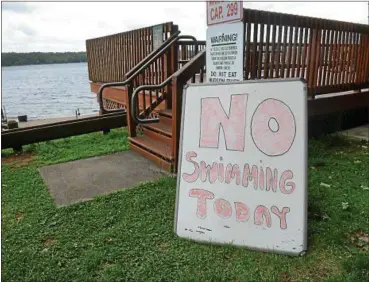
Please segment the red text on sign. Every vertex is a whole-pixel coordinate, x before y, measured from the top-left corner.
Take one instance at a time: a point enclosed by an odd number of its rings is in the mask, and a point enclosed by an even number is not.
[[[196,215],[200,218],[204,219],[207,215],[207,200],[210,201],[211,199],[214,208],[215,214],[223,219],[231,218],[234,213],[236,218],[236,221],[241,223],[246,222],[250,219],[250,209],[245,203],[239,202],[233,202],[234,206],[233,209],[230,202],[224,199],[220,198],[214,199],[214,194],[206,190],[202,189],[191,189],[188,195],[192,198],[197,198],[197,208]],[[277,218],[277,222],[279,223],[279,227],[284,230],[287,229],[287,223],[286,216],[290,211],[290,207],[284,207],[280,210],[274,205],[268,208],[263,205],[258,205],[253,212],[253,216],[254,224],[260,226],[265,226],[270,228],[273,222],[273,218]],[[235,210],[235,213],[232,211]]]
[[[218,7],[211,8],[210,14],[211,18],[211,20],[222,19],[223,17],[223,10],[222,6],[218,6]]]
[[[232,3],[228,3],[227,6],[227,16],[230,17],[237,15],[238,11],[238,3],[236,2]]]
[[[225,110],[218,97],[209,97],[201,99],[200,127],[200,137],[199,144],[201,148],[219,148],[219,136],[222,132],[224,135],[226,149],[236,151],[244,151],[245,143],[247,102],[248,94],[238,94],[236,95],[231,95],[230,107],[228,113]],[[296,134],[296,125],[295,118],[290,108],[282,101],[275,99],[266,99],[260,103],[254,111],[251,119],[250,128],[250,134],[254,144],[259,151],[268,156],[274,157],[282,155],[288,152],[292,147]]]
[[[296,188],[293,179],[294,175],[291,170],[279,170],[274,168],[251,165],[249,163],[245,163],[242,165],[228,163],[227,165],[220,162],[214,162],[210,165],[203,161],[196,161],[197,153],[193,151],[188,151],[185,156],[186,161],[192,164],[193,168],[191,173],[183,173],[182,176],[187,183],[191,183],[195,182],[199,179],[203,182],[207,181],[212,184],[217,182],[220,183],[241,185],[246,188],[250,186],[257,190],[263,190],[267,192],[270,191],[276,193],[278,188],[282,194],[292,194]]]

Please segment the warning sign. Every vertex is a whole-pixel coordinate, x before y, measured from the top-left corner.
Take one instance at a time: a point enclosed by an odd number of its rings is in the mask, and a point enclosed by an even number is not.
[[[243,22],[236,22],[238,23],[225,24],[208,27],[207,32],[206,47],[207,45],[206,58],[206,78],[208,82],[220,82],[243,81],[243,73],[244,29]]]

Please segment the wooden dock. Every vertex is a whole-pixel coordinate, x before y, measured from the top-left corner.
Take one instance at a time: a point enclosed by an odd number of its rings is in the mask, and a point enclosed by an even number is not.
[[[65,121],[76,121],[85,118],[95,117],[98,116],[98,112],[97,114],[92,114],[80,116],[77,118],[74,116],[66,117],[52,118],[42,119],[32,120],[25,122],[18,122],[18,127],[20,128],[35,127],[33,126],[47,125]]]
[[[125,111],[121,111],[113,114],[108,114],[100,116],[96,116],[73,119],[69,119],[62,118],[63,120],[51,123],[45,123],[51,120],[42,120],[26,125],[22,128],[11,129],[2,131],[2,136],[1,149],[12,148],[17,151],[22,149],[22,146],[34,143],[46,141],[78,135],[101,131],[106,133],[115,128],[123,127],[127,125],[127,116]]]

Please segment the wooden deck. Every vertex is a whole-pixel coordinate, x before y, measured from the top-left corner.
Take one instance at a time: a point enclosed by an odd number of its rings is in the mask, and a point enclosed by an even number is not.
[[[105,89],[103,93],[103,99],[108,100],[112,102],[113,106],[112,108],[117,108],[121,104],[125,109],[129,103],[128,98],[128,94],[127,87],[123,86],[116,86],[114,87],[110,87]],[[150,105],[150,98],[152,103],[156,101],[156,92],[146,92],[145,99],[145,105]],[[91,92],[97,94],[102,83],[90,82]],[[143,95],[139,95],[139,100],[140,110],[143,110],[143,106],[144,104],[143,99],[144,99]],[[165,101],[159,105],[155,110],[162,110],[166,108]],[[158,93],[159,97],[163,93]],[[151,94],[151,99],[150,97]]]
[[[245,80],[300,78],[307,82],[309,121],[347,111],[365,111],[369,104],[369,25],[359,24],[248,9],[244,9],[245,50],[243,63]],[[89,70],[92,92],[96,93],[103,82],[123,81],[130,76],[130,87],[117,87],[105,88],[103,96],[105,104],[110,103],[112,107],[122,106],[127,110],[128,126],[131,148],[168,169],[176,171],[178,156],[183,90],[187,83],[205,83],[206,54],[205,45],[201,45],[200,52],[195,55],[193,42],[177,44],[161,45],[153,56],[144,58],[146,53],[152,46],[150,31],[142,29],[141,31],[132,31],[132,36],[115,35],[90,41],[87,51],[90,55]],[[154,91],[149,88],[144,92],[138,93],[137,105],[131,105],[131,98],[135,88],[145,85],[157,85],[165,81],[169,83]],[[154,124],[144,124],[142,120],[151,119],[153,115],[159,115],[159,122]],[[132,118],[130,111],[136,108],[140,109],[137,113],[138,117]],[[133,42],[137,42],[139,48],[133,49]],[[137,58],[143,58],[137,68]],[[173,30],[180,31],[177,25]],[[125,75],[123,69],[127,71],[131,68]]]

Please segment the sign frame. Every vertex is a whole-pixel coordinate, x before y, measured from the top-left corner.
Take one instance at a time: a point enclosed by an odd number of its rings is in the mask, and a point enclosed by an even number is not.
[[[153,50],[155,50],[161,46],[164,41],[163,36],[164,31],[164,27],[163,24],[157,24],[159,25],[152,26],[152,39],[153,37],[152,44]],[[161,37],[161,41],[159,45],[159,41],[156,41],[156,39],[155,32],[160,30]],[[158,44],[157,46],[155,45]]]
[[[206,1],[206,10],[207,26],[212,26],[220,24],[231,23],[241,21],[243,21],[243,13],[244,15],[243,8],[243,1],[223,1],[221,2],[228,3],[236,3],[238,4],[241,11],[240,16],[241,17],[229,20],[221,21],[222,22],[209,23],[209,2],[211,1]]]
[[[177,170],[176,193],[174,219],[174,233],[182,239],[188,240],[199,243],[223,246],[228,244],[217,242],[211,242],[204,240],[198,240],[182,237],[178,235],[178,220],[180,189],[182,166],[183,144],[184,134],[184,124],[186,113],[185,107],[187,91],[188,88],[196,86],[204,86],[209,85],[213,86],[218,85],[241,84],[268,83],[300,81],[304,84],[303,90],[304,98],[304,111],[302,114],[308,119],[307,83],[305,79],[301,78],[289,78],[285,79],[275,79],[253,80],[236,81],[229,83],[209,83],[209,82],[189,84],[184,86],[182,98],[182,105],[181,122]],[[304,199],[303,206],[303,214],[304,216],[302,224],[304,230],[303,235],[302,252],[292,252],[281,250],[236,245],[232,245],[233,247],[249,249],[249,250],[274,253],[279,254],[293,256],[304,256],[308,250],[308,233],[307,235],[308,227],[308,163],[308,127],[307,123],[301,124],[299,125],[303,128],[301,130],[307,138],[303,138],[304,145],[305,173],[303,179],[304,187],[304,191],[303,195]]]

